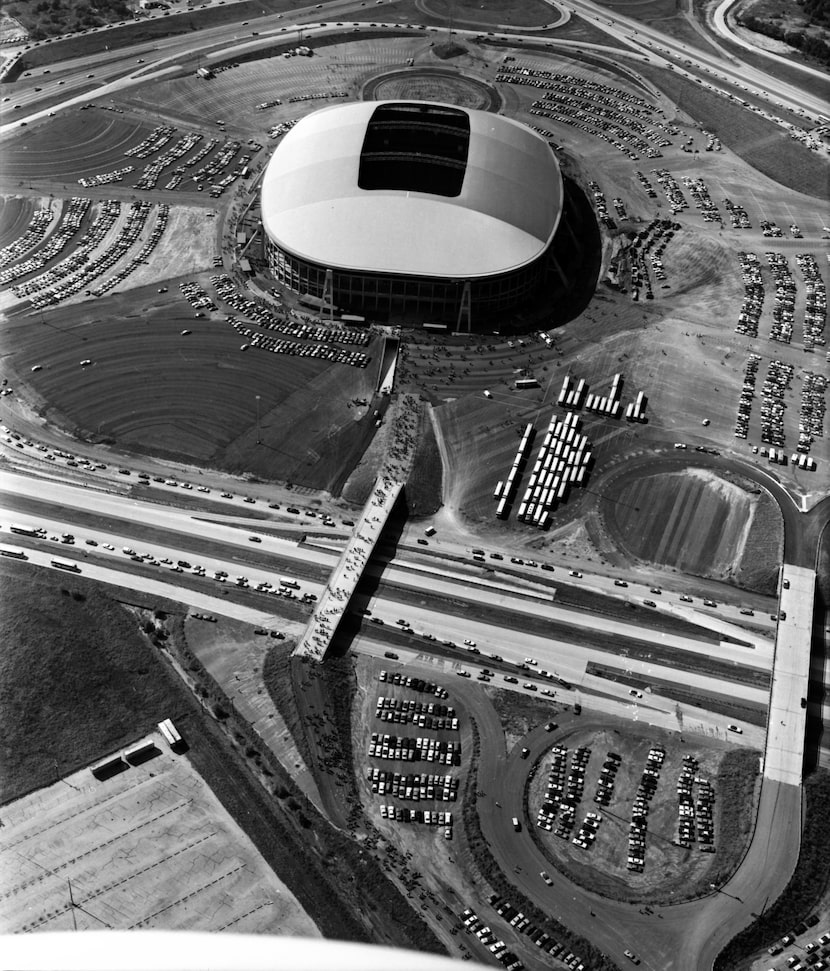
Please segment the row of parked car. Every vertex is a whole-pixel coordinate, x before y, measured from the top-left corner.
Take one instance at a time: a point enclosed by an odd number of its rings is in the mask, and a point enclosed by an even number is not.
[[[579,955],[574,953],[541,928],[535,925],[515,905],[493,893],[487,900],[493,906],[497,914],[504,919],[519,932],[523,933],[542,951],[562,963],[572,971],[585,971],[586,967],[585,963]]]
[[[428,737],[397,736],[386,733],[373,732],[371,737],[368,753],[370,757],[395,761],[427,761],[450,765],[459,765],[461,757],[461,742],[451,741],[442,741]]]
[[[687,848],[697,839],[703,852],[714,852],[714,828],[713,809],[715,798],[714,790],[710,782],[698,774],[699,764],[697,759],[690,755],[684,755],[682,769],[677,783],[678,809],[678,833],[677,842],[682,846]],[[697,785],[697,800],[693,791]]]
[[[367,771],[367,778],[374,794],[395,796],[400,799],[418,801],[434,800],[443,801],[456,801],[458,793],[459,779],[451,775],[423,774],[404,774],[370,767]]]
[[[662,745],[656,744],[650,748],[632,808],[632,815],[629,830],[627,869],[639,873],[643,871],[645,863],[646,839],[648,820],[649,804],[655,793],[661,770],[665,757],[665,750]]]
[[[805,371],[803,379],[800,408],[799,423],[799,439],[796,451],[803,453],[807,453],[816,437],[823,437],[824,431],[824,418],[826,410],[825,394],[828,382],[827,377],[823,374]]]
[[[642,156],[658,159],[662,154],[660,149],[673,144],[666,134],[670,131],[677,135],[677,129],[667,125],[656,116],[654,107],[647,102],[621,89],[587,79],[561,74],[549,79],[543,76],[552,73],[537,69],[530,69],[517,65],[503,65],[496,77],[497,82],[525,85],[546,90],[544,97],[532,103],[530,114],[552,119],[600,138],[634,160]]]
[[[757,374],[761,358],[758,354],[751,353],[748,358],[744,371],[744,377],[739,402],[735,428],[735,437],[746,439],[748,434],[752,403],[755,396],[755,387]]]
[[[773,320],[770,332],[770,339],[787,344],[791,343],[793,332],[796,285],[789,268],[788,260],[783,254],[769,251],[765,255],[773,276],[775,289],[774,303],[772,312]]]
[[[752,226],[745,208],[739,204],[735,204],[727,196],[723,201],[724,206],[729,214],[732,229],[750,229]]]
[[[703,179],[699,177],[683,176],[683,183],[694,200],[695,208],[700,209],[704,222],[715,222],[723,226],[723,220],[717,207],[710,195],[708,187]]]
[[[147,164],[135,184],[135,188],[145,190],[155,189],[159,178],[163,169],[171,165],[183,156],[194,149],[204,137],[200,132],[189,132],[179,138],[173,146]],[[189,163],[185,162],[183,167]]]
[[[453,707],[438,704],[417,702],[412,699],[396,699],[382,696],[377,699],[375,717],[381,720],[401,724],[412,723],[422,729],[459,731],[459,721]]]
[[[816,258],[811,254],[804,253],[796,255],[796,261],[805,280],[806,299],[804,315],[803,338],[803,344],[806,351],[825,346],[826,340],[824,334],[826,321],[827,305],[826,288]]]
[[[83,219],[89,210],[91,202],[88,198],[73,197],[62,204],[60,223],[44,243],[38,244],[36,249],[22,262],[14,263],[0,273],[0,285],[5,285],[39,270],[57,257],[76,234]],[[6,253],[16,245],[13,244],[2,252]]]
[[[13,241],[0,250],[0,268],[5,267],[36,246],[42,241],[51,223],[55,217],[55,212],[49,207],[34,210],[25,231]]]
[[[747,252],[740,252],[739,256],[744,293],[743,300],[735,329],[738,334],[754,338],[758,336],[758,325],[763,307],[765,292],[761,270],[761,264],[756,254]]]
[[[794,370],[793,366],[784,362],[774,360],[769,363],[767,374],[762,390],[761,423],[761,436],[764,443],[776,446],[783,446],[785,437],[784,424],[785,403],[784,398],[785,392],[790,388]]]
[[[248,319],[256,322],[260,327],[289,337],[320,342],[359,346],[366,346],[370,340],[370,334],[363,329],[338,326],[323,326],[316,322],[311,323],[307,317],[293,310],[282,314],[276,314],[270,306],[263,301],[254,299],[238,290],[232,278],[226,274],[218,274],[211,277],[211,282],[221,300]]]

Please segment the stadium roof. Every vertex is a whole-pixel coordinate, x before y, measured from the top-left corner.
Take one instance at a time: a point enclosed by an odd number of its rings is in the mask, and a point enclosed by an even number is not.
[[[546,141],[526,126],[494,114],[425,102],[362,102],[321,109],[302,119],[284,138],[269,163],[262,182],[262,220],[269,237],[296,257],[328,267],[388,274],[470,278],[509,272],[533,261],[546,249],[558,226],[562,203],[562,178],[555,158]]]

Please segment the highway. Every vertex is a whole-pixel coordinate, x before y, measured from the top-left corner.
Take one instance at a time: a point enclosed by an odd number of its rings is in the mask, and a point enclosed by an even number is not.
[[[624,621],[555,603],[555,586],[528,592],[517,578],[492,575],[471,578],[467,564],[446,563],[439,578],[435,560],[406,554],[386,565],[370,565],[369,573],[383,579],[383,589],[368,604],[374,617],[393,627],[402,616],[419,633],[454,642],[462,649],[464,639],[475,639],[483,652],[500,655],[507,664],[518,665],[528,656],[581,690],[625,698],[629,687],[586,675],[586,665],[592,662],[613,667],[646,684],[653,680],[670,682],[679,676],[670,659],[685,660],[683,680],[687,686],[765,706],[767,690],[695,672],[694,656],[709,656],[753,670],[768,672],[771,662],[770,640],[716,618],[723,638],[718,642],[701,637],[654,630],[642,621]],[[264,582],[277,589],[283,575],[300,581],[300,593],[323,597],[326,577],[340,558],[339,551],[269,535],[267,521],[243,519],[217,522],[195,512],[56,481],[38,482],[38,502],[53,513],[23,514],[13,495],[28,496],[33,481],[25,475],[7,472],[0,479],[0,522],[39,526],[57,538],[66,531],[77,535],[76,546],[56,545],[56,553],[79,559],[87,572],[87,562],[103,567],[102,560],[111,559],[115,570],[125,561],[124,547],[161,563],[150,573],[171,570],[180,559],[200,566],[210,575],[224,570],[230,582],[242,575],[251,589]],[[667,661],[628,657],[621,663],[613,653],[589,647],[592,631],[618,636],[620,649],[628,639],[668,649]],[[501,608],[509,613],[512,623],[473,620],[474,610],[447,611],[446,602]],[[93,505],[102,525],[95,528],[73,526],[72,510],[87,512]],[[544,635],[529,632],[519,617],[543,619],[549,626]],[[394,589],[416,591],[423,600],[417,607],[396,598]],[[131,522],[155,531],[158,538],[152,541],[129,530]],[[132,564],[118,584],[141,583]],[[674,702],[650,700],[652,704],[667,714],[674,711]],[[520,680],[536,682],[534,670],[526,671]],[[463,661],[477,662],[479,656],[463,653]],[[15,535],[6,533],[6,541],[13,544]],[[164,594],[176,598],[174,586]],[[138,576],[143,576],[148,567],[141,565]],[[209,579],[200,582],[204,587],[216,582]],[[107,528],[107,517],[116,528]],[[175,573],[166,582],[175,584]],[[698,615],[697,622],[710,623]]]

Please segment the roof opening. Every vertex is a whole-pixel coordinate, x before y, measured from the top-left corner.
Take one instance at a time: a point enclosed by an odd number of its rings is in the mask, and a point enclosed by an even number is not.
[[[391,189],[421,192],[455,198],[461,193],[467,162],[470,134],[469,115],[453,107],[427,104],[391,103],[379,105],[369,121],[361,152],[358,179],[359,187],[366,190]]]

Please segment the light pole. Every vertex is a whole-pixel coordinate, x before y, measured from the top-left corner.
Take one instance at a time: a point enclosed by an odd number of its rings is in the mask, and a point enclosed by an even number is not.
[[[261,444],[260,427],[260,395],[255,395],[257,410],[257,433],[256,444]]]

